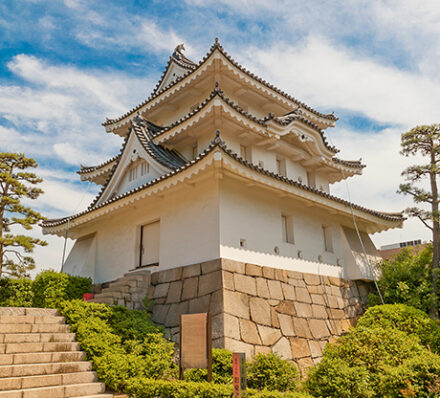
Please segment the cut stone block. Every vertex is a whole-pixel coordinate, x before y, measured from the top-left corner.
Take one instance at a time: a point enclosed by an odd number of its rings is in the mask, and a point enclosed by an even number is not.
[[[234,274],[230,272],[226,271],[222,271],[223,289],[235,290],[234,281]]]
[[[295,302],[294,304],[297,315],[297,316],[309,319],[310,318],[312,317],[312,309],[311,304],[310,304]]]
[[[302,318],[292,318],[293,325],[296,336],[301,337],[308,338],[312,338],[312,335],[310,331],[309,325],[307,320]]]
[[[182,276],[184,279],[189,278],[195,277],[200,275],[201,273],[201,268],[200,264],[195,264],[191,265],[184,267],[182,272]]]
[[[245,263],[227,259],[222,259],[221,262],[221,266],[223,270],[235,273],[245,274]]]
[[[267,301],[261,298],[256,297],[252,297],[249,301],[250,312],[252,321],[253,321],[259,324],[266,325],[270,326],[272,324],[271,319],[271,312],[270,307]]]
[[[256,325],[252,321],[241,319],[240,320],[240,328],[241,338],[244,342],[252,344],[257,345],[261,344],[261,342]]]
[[[224,320],[224,333],[225,337],[229,337],[238,340],[240,340],[240,329],[239,322],[238,318],[228,314],[223,314]]]
[[[221,289],[222,282],[222,278],[221,271],[214,271],[216,272],[211,272],[205,275],[200,276],[199,281],[199,288],[198,292],[199,296],[203,296],[204,295],[209,294],[217,290]]]
[[[272,348],[272,351],[277,354],[281,356],[283,359],[290,360],[293,358],[292,353],[291,345],[289,341],[286,337],[282,337]]]
[[[281,281],[269,280],[267,281],[270,294],[270,295],[272,299],[283,300],[284,298],[281,286]]]
[[[257,265],[251,264],[246,264],[246,275],[257,277],[261,277],[263,273],[262,267]]]
[[[198,291],[198,277],[190,277],[192,278],[184,279],[183,284],[183,289],[181,298],[183,302],[184,301],[192,298],[197,297]]]
[[[255,296],[257,292],[256,289],[256,285],[255,278],[253,277],[240,274],[234,274],[234,282],[235,290],[244,293]]]
[[[175,281],[171,283],[170,284],[168,291],[167,299],[166,303],[178,303],[181,301],[182,287],[182,281]]]
[[[257,294],[258,297],[266,298],[270,298],[270,293],[268,287],[267,282],[265,278],[256,278],[256,282]]]
[[[296,299],[295,288],[292,286],[288,284],[284,283],[282,283],[282,288],[283,294],[286,300],[292,300],[292,301]]]
[[[242,293],[225,290],[223,294],[224,309],[225,313],[229,313],[231,315],[246,319],[249,319],[249,300],[247,295]]]
[[[258,324],[258,329],[261,340],[263,345],[270,346],[271,346],[277,342],[282,336],[282,335],[279,329],[277,329],[270,327],[259,325]]]
[[[288,315],[280,314],[278,314],[279,326],[280,324],[281,331],[284,336],[295,336],[295,333],[293,328],[292,317]]]
[[[326,323],[324,320],[313,319],[309,319],[309,324],[310,330],[314,338],[319,339],[325,338],[330,336],[330,333]]]
[[[290,342],[293,356],[293,358],[298,359],[306,357],[310,357],[311,354],[307,339],[301,338],[290,338]]]
[[[300,287],[296,287],[295,290],[296,300],[298,300],[300,302],[307,303],[311,303],[312,301],[309,293],[307,289],[305,288]]]

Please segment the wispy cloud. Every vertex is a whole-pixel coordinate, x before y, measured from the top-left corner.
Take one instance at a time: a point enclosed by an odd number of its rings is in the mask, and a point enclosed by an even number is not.
[[[284,89],[315,106],[327,109],[346,110],[364,115],[378,122],[407,126],[419,123],[431,123],[438,120],[438,98],[440,98],[440,83],[422,74],[400,70],[396,67],[381,64],[372,59],[354,54],[346,47],[332,45],[324,39],[317,37],[310,37],[306,41],[294,46],[285,44],[266,47],[254,47],[247,50],[245,63],[250,64],[261,74]]]

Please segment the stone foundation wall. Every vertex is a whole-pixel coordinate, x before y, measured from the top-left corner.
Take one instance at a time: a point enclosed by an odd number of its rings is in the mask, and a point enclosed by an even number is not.
[[[204,263],[153,273],[148,296],[155,302],[152,308],[152,316],[154,321],[165,326],[167,333],[175,342],[179,342],[179,314],[205,312],[211,312],[213,328],[213,346],[246,353],[248,359],[259,353],[275,352],[287,359],[294,360],[301,371],[320,360],[325,344],[346,332],[356,321],[363,312],[371,285],[367,282],[355,281],[258,266],[225,259],[219,259]]]

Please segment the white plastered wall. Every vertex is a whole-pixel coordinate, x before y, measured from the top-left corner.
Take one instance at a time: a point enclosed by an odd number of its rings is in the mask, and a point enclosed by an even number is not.
[[[330,216],[320,209],[313,207],[307,207],[299,202],[295,203],[290,199],[281,199],[275,194],[263,191],[255,187],[248,187],[235,181],[227,180],[221,182],[220,189],[220,257],[267,266],[304,272],[326,275],[364,279],[369,279],[362,262],[355,256],[355,247],[353,242],[349,244],[343,229],[335,216]],[[294,243],[284,242],[283,237],[281,215],[292,216],[294,226]],[[333,247],[333,252],[325,251],[322,225],[331,228]],[[368,236],[363,234],[369,254],[376,256],[377,252]],[[240,247],[240,240],[245,240],[245,247]],[[360,271],[359,266],[364,267]]]
[[[144,199],[117,213],[112,213],[98,222],[91,223],[81,229],[81,237],[95,232],[96,246],[96,263],[94,275],[94,282],[99,283],[116,279],[136,267],[139,261],[139,237],[141,225],[160,220],[160,252],[159,267],[152,268],[153,272],[160,270],[207,261],[219,257],[218,195],[216,182],[211,180],[168,194],[162,199]],[[71,253],[72,258],[81,257],[83,249],[78,240],[73,247]],[[64,269],[68,274],[72,271],[74,263],[66,264]]]

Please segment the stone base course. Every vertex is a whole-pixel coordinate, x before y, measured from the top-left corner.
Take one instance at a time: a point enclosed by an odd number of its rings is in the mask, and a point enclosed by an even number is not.
[[[294,361],[302,372],[308,367],[319,362],[326,343],[347,332],[363,312],[371,286],[370,282],[356,281],[259,266],[225,259],[218,259],[203,263],[151,273],[151,285],[148,289],[148,297],[153,300],[152,309],[152,319],[157,323],[165,326],[168,337],[179,343],[179,320],[181,314],[204,312],[211,312],[213,328],[213,346],[246,353],[248,359],[259,353],[275,352],[287,359]]]

